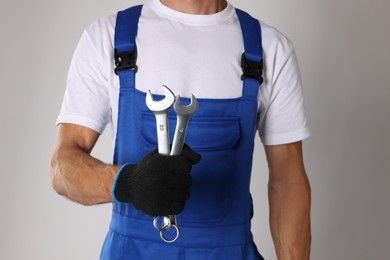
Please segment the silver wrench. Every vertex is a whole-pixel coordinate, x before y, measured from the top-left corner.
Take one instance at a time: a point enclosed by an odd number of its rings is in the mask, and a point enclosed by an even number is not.
[[[158,144],[158,149],[160,154],[171,155],[180,155],[183,147],[188,123],[191,116],[198,108],[198,103],[196,97],[192,94],[191,103],[187,106],[181,106],[180,101],[180,95],[176,100],[172,91],[167,87],[163,85],[166,96],[162,101],[154,101],[149,90],[146,97],[146,103],[149,109],[155,114],[156,120]],[[160,228],[158,224],[159,216],[154,218],[153,225],[158,230],[163,241],[170,243],[176,241],[180,234],[175,215],[162,216],[162,224]],[[175,102],[174,108],[177,115],[177,121],[171,153],[169,152],[170,148],[169,143],[168,120],[168,111],[173,102]],[[173,226],[176,230],[176,236],[171,240],[167,239],[163,234]]]
[[[191,103],[187,106],[181,106],[180,100],[180,96],[178,95],[174,104],[174,109],[177,115],[177,120],[171,152],[170,155],[173,156],[181,155],[184,144],[184,141],[188,124],[192,114],[198,109],[198,102],[195,96],[193,94],[191,98]],[[163,225],[160,229],[160,236],[162,240],[168,243],[171,243],[177,240],[178,236],[179,238],[180,231],[177,224],[176,215],[169,215],[168,217],[164,216],[163,219]],[[171,240],[167,239],[163,234],[168,230],[171,225],[176,229],[176,236]],[[158,216],[154,221],[155,227],[158,220]]]
[[[175,100],[175,96],[171,90],[167,87],[163,85],[163,89],[165,94],[165,98],[160,101],[155,101],[150,91],[147,92],[146,99],[146,104],[149,109],[154,113],[156,121],[157,138],[158,146],[158,150],[159,154],[170,155],[170,141],[168,123],[168,111],[170,107],[171,107]],[[155,217],[153,223],[154,227],[160,232],[168,230],[172,225],[172,224],[176,225],[170,217],[163,217],[161,227],[157,224],[160,217]],[[176,230],[178,228],[175,226]]]
[[[170,142],[168,124],[168,111],[170,107],[171,107],[175,100],[175,96],[171,90],[167,87],[163,85],[163,89],[165,94],[165,98],[160,101],[155,101],[152,96],[150,89],[147,93],[146,98],[146,104],[150,110],[154,113],[156,120],[158,148],[158,153],[165,155],[170,155]]]
[[[191,103],[187,106],[181,106],[180,99],[180,95],[178,95],[176,100],[174,104],[174,109],[177,115],[177,121],[173,140],[172,149],[170,155],[180,155],[182,151],[188,123],[192,114],[198,109],[198,102],[195,96],[193,94],[191,98]]]

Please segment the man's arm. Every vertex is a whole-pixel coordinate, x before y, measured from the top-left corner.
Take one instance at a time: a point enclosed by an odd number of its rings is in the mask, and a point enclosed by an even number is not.
[[[269,179],[268,188],[270,211],[270,220],[271,232],[275,247],[277,256],[279,260],[305,260],[309,259],[310,253],[311,238],[310,215],[311,194],[310,185],[304,167],[302,152],[302,142],[297,142],[289,144],[272,146],[265,146],[265,150],[269,167]]]
[[[53,188],[60,194],[74,201],[85,205],[89,205],[112,202],[112,186],[119,168],[118,166],[107,165],[89,155],[100,134],[88,128],[73,124],[60,124],[58,128],[55,149],[51,159],[51,179]]]

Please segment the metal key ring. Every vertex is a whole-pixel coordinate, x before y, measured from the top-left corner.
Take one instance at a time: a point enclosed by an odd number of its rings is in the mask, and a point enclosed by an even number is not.
[[[155,229],[160,232],[164,232],[168,230],[169,230],[172,225],[171,219],[169,217],[165,216],[162,217],[162,226],[160,227],[158,223],[158,221],[161,217],[162,216],[158,216],[154,218],[153,223]]]
[[[176,236],[171,240],[167,239],[164,235],[164,233],[168,230],[160,231],[160,236],[163,241],[167,243],[171,243],[175,242],[178,238],[180,234],[180,233],[179,229],[177,225],[173,224],[173,225],[170,226],[173,227],[174,227],[176,231]]]

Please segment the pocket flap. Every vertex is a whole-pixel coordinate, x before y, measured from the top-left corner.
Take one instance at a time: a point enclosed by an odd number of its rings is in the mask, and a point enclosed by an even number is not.
[[[189,121],[185,141],[191,148],[197,151],[208,151],[229,149],[236,145],[240,138],[240,132],[239,117],[198,117],[194,116]],[[157,148],[156,122],[153,113],[144,112],[142,116],[143,123],[142,124],[142,134],[147,142]],[[176,116],[169,116],[169,124],[170,140],[172,144],[176,123]]]

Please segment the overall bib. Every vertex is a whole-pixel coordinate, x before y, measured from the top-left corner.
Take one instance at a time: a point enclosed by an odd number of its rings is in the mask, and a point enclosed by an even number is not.
[[[243,97],[231,99],[198,99],[199,108],[192,117],[187,130],[186,143],[195,151],[202,155],[202,160],[194,166],[191,172],[193,184],[190,190],[191,194],[184,210],[177,217],[180,234],[178,240],[171,244],[164,243],[152,224],[153,218],[135,209],[130,203],[113,203],[112,220],[101,254],[102,260],[137,259],[175,259],[198,260],[208,259],[257,260],[263,259],[254,244],[251,229],[251,220],[253,213],[252,199],[249,190],[256,126],[258,105],[257,95],[261,80],[262,51],[261,46],[261,34],[259,22],[237,8],[237,14],[239,18],[244,38],[245,53],[243,57]],[[146,93],[140,91],[135,88],[136,56],[135,40],[138,21],[142,6],[137,6],[118,13],[115,36],[116,62],[120,83],[118,123],[113,164],[120,165],[127,163],[137,164],[150,151],[157,147],[155,117],[145,104]],[[175,112],[172,108],[169,112],[169,127],[172,140],[176,122]],[[191,101],[187,98],[182,98],[181,102],[184,106]],[[154,95],[155,99],[162,98]]]

